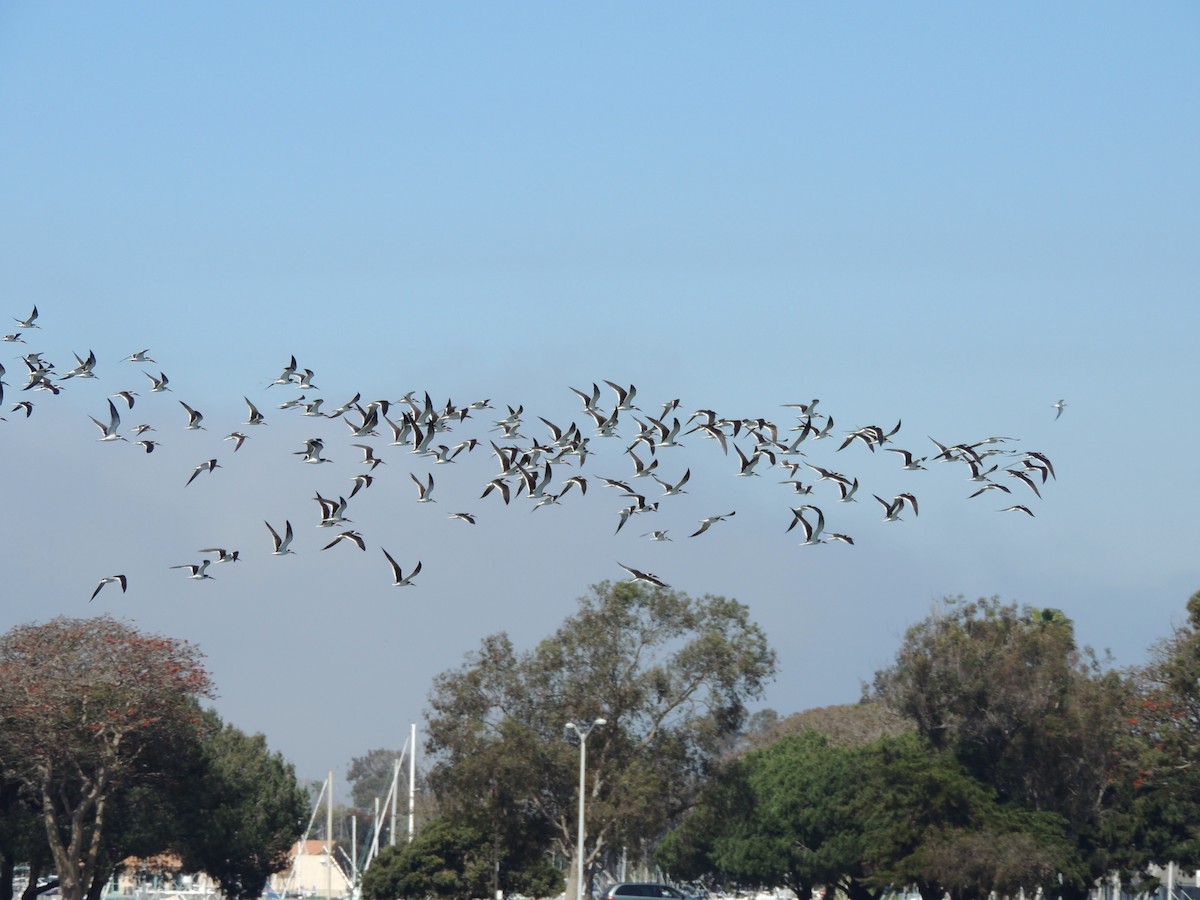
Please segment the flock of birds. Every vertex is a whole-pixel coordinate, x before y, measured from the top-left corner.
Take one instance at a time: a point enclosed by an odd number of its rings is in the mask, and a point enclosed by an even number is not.
[[[537,510],[600,490],[617,496],[615,534],[636,518],[651,517],[689,489],[692,470],[678,451],[686,437],[723,455],[735,477],[775,477],[792,498],[785,533],[799,528],[802,546],[856,542],[849,534],[826,529],[829,505],[858,502],[859,477],[809,460],[809,449],[837,446],[828,455],[847,460],[857,452],[894,455],[897,469],[915,473],[936,465],[959,467],[970,484],[968,499],[995,494],[1005,497],[1000,511],[1035,516],[1029,504],[1056,475],[1050,459],[1040,451],[1014,449],[1016,438],[995,436],[959,443],[932,442],[926,453],[895,445],[901,422],[887,429],[873,423],[838,432],[833,416],[819,408],[819,400],[785,404],[786,422],[759,417],[728,417],[706,408],[685,411],[678,399],[641,409],[636,386],[607,381],[583,389],[569,387],[581,404],[580,421],[558,422],[528,415],[522,405],[498,408],[488,399],[435,404],[428,392],[409,391],[396,399],[365,400],[360,393],[333,407],[317,394],[316,374],[292,357],[266,386],[282,400],[271,405],[244,397],[246,417],[224,437],[233,456],[268,421],[268,415],[307,417],[324,431],[340,419],[349,448],[362,456],[347,492],[335,498],[316,493],[321,527],[337,531],[321,552],[343,544],[366,552],[367,540],[346,515],[351,500],[376,483],[378,468],[403,451],[427,471],[409,473],[416,503],[436,503],[434,468],[446,467],[471,454],[491,453],[491,479],[479,484],[478,503]],[[76,366],[61,372],[40,350],[18,355],[27,372],[17,400],[6,412],[30,420],[37,404],[50,401],[77,382],[98,380],[96,353],[75,354]],[[99,431],[98,442],[132,444],[148,455],[160,447],[153,425],[125,423],[149,398],[128,387],[107,395],[106,408],[90,419]],[[146,348],[121,359],[120,375],[140,370],[146,395],[172,394],[171,381]],[[870,493],[888,524],[920,515],[917,493],[908,490],[889,496]],[[200,561],[170,566],[199,581],[211,580],[210,566],[240,561],[241,551],[209,546]],[[265,521],[264,550],[275,556],[294,555],[292,521]],[[310,437],[291,452],[296,464],[320,468],[334,461],[326,454],[331,435]],[[423,564],[417,559],[408,571],[381,545],[394,587],[411,587]],[[177,398],[178,429],[196,432],[207,429],[201,409]],[[1,342],[22,346],[40,328],[36,306]],[[210,456],[179,476],[184,489],[226,465]],[[598,472],[602,464],[588,461],[602,448],[617,450],[623,471]],[[702,518],[687,538],[697,538],[737,515],[732,511]],[[616,562],[635,581],[667,587],[653,572]],[[101,577],[90,600],[109,584],[128,590],[126,574]],[[652,529],[640,535],[654,542],[673,541],[667,529]],[[478,511],[456,511],[448,516],[473,527]],[[0,404],[4,399],[6,369],[0,363]],[[1067,403],[1053,403],[1057,420]]]

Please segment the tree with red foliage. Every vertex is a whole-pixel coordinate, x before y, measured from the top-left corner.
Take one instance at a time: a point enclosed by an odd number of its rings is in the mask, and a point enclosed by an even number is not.
[[[155,767],[198,735],[197,699],[211,696],[212,686],[198,649],[185,641],[144,633],[109,616],[86,619],[57,618],[46,623],[17,626],[0,638],[0,773],[22,785],[39,809],[64,900],[83,900],[95,875],[103,842],[107,807],[115,792],[156,775]]]

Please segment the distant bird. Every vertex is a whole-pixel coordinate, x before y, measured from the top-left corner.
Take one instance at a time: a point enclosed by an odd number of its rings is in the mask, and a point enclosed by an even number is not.
[[[135,441],[136,446],[141,446],[147,454],[152,453],[156,446],[162,446],[157,442],[150,439]]]
[[[407,577],[403,575],[401,568],[387,550],[381,547],[381,549],[388,561],[391,567],[393,575],[393,586],[414,586],[412,580],[421,570],[422,564],[419,560]]]
[[[737,513],[731,512],[726,514],[707,517],[700,520],[700,525],[698,529],[689,536],[694,537],[708,530],[711,526],[717,522],[723,521]]]
[[[476,524],[476,517],[472,514],[459,512],[461,513],[452,513],[448,516],[453,519],[458,519],[472,525]]]
[[[410,473],[410,477],[417,486],[418,490],[418,502],[424,503],[427,502],[435,502],[431,495],[434,488],[434,479],[432,473],[429,473],[427,483],[423,484],[413,473]]]
[[[120,583],[123,594],[127,588],[127,577],[123,574],[102,578],[99,582],[93,593],[89,599],[89,602],[95,598],[103,587],[107,584]]]
[[[371,466],[372,470],[385,461],[375,456],[375,452],[373,447],[369,445],[356,443],[351,445],[363,451],[364,457],[361,463]]]
[[[884,448],[889,452],[898,453],[903,455],[904,460],[902,468],[909,471],[926,470],[922,464],[926,459],[926,457],[916,458],[913,453],[907,450],[896,448]]]
[[[1034,513],[1026,506],[1020,504],[1016,504],[1002,509],[1001,511],[1020,511],[1025,513],[1031,517],[1034,517]]]
[[[102,432],[102,437],[97,440],[101,441],[108,441],[127,440],[116,432],[120,424],[120,418],[117,410],[111,399],[108,402],[110,413],[110,422],[106,425],[93,417],[89,416],[92,420]]]
[[[481,500],[494,490],[498,491],[502,497],[505,505],[508,505],[510,498],[510,488],[507,482],[504,478],[495,478],[486,485],[480,498]],[[417,486],[420,487],[419,481]]]
[[[182,401],[178,401],[184,408],[187,412],[189,417],[187,425],[184,427],[188,430],[205,430],[201,424],[204,417],[201,413],[191,407],[186,403]]]
[[[114,397],[119,397],[126,401],[128,409],[132,409],[134,405],[134,398],[139,396],[136,392],[125,390],[112,395]]]
[[[299,455],[303,456],[302,462],[308,464],[319,464],[332,462],[332,460],[321,456],[324,445],[323,440],[316,438],[305,440],[305,450],[301,451],[295,451],[293,455]]]
[[[163,392],[172,390],[168,386],[169,380],[165,374],[160,371],[160,376],[156,378],[148,372],[143,373],[151,380],[152,384],[151,392]]]
[[[1051,406],[1056,409],[1056,413],[1055,420],[1056,420],[1060,417],[1067,404],[1065,400],[1061,399]]]
[[[211,459],[203,462],[195,467],[185,486],[190,485],[195,478],[204,471],[212,472],[215,468],[220,467],[216,459]]]
[[[887,501],[875,494],[875,499],[884,507],[885,521],[903,521],[898,517],[907,505],[911,505],[915,514],[920,515],[915,496],[910,493],[902,493],[894,497],[891,501]]]
[[[11,411],[23,411],[27,419],[31,416],[33,409],[33,404],[29,401],[20,401],[13,406]]]
[[[38,310],[35,304],[32,310],[31,314],[25,319],[14,318],[20,328],[25,329],[39,328],[40,326],[35,323],[35,321],[38,317]]]
[[[189,569],[191,573],[187,576],[191,579],[202,580],[213,579],[213,576],[208,575],[206,571],[212,560],[207,559],[198,564],[188,564],[169,566],[173,569]]]
[[[349,530],[339,534],[328,544],[321,550],[328,550],[340,541],[345,540],[351,541],[358,546],[360,550],[365,551],[365,542],[361,534],[353,530]]]
[[[223,548],[212,547],[214,548],[205,548],[197,551],[203,553],[214,553],[218,554],[215,562],[219,564],[223,563],[239,561],[240,553],[238,550],[228,551]]]
[[[353,487],[348,497],[352,498],[361,490],[365,488],[370,487],[374,480],[374,476],[367,474],[358,474],[353,477]]]
[[[265,424],[265,418],[257,409],[253,403],[246,397],[243,398],[248,408],[248,416],[247,421],[243,424],[250,425],[258,425]]]
[[[812,505],[806,505],[792,509],[793,521],[786,530],[790,532],[798,523],[805,532],[805,540],[802,545],[813,545],[822,543],[820,536],[824,529],[825,519],[822,510]],[[809,523],[804,516],[805,510],[813,510],[817,516],[816,524]]]
[[[264,522],[273,539],[274,545],[274,549],[271,555],[283,555],[296,553],[288,547],[293,539],[293,530],[289,520],[285,522],[285,533],[282,538],[268,522]]]
[[[246,434],[235,431],[226,436],[222,440],[231,440],[235,441],[234,452],[239,450],[248,437]]]
[[[681,488],[690,479],[690,466],[676,483],[672,484],[666,482],[654,475],[650,476],[664,488],[663,496],[673,496],[687,492]]]
[[[136,351],[122,361],[139,362],[157,362],[148,355],[149,351],[148,349],[142,349],[144,350]]]
[[[666,530],[658,530],[640,535],[643,537],[647,537],[653,541],[672,541]]]
[[[653,574],[641,571],[618,562],[619,566],[631,574],[631,582],[642,582],[665,588],[669,587],[660,578]]]

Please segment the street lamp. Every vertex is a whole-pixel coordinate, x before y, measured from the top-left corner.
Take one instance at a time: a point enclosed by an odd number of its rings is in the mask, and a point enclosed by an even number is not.
[[[589,723],[567,722],[566,728],[573,731],[578,735],[580,743],[580,772],[578,814],[577,851],[578,871],[577,900],[584,900],[584,870],[585,792],[586,740],[588,736],[595,727],[607,724],[605,718],[598,718]]]

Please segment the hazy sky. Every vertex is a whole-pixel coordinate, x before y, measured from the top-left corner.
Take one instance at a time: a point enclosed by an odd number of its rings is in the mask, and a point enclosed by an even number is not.
[[[553,632],[592,583],[626,577],[617,562],[653,571],[676,589],[743,601],[780,653],[780,674],[763,702],[782,713],[852,701],[939,597],[987,595],[1066,610],[1083,640],[1132,665],[1177,622],[1200,577],[1195,507],[1200,259],[1199,9],[1192,3],[930,4],[460,4],[323,3],[89,4],[5,3],[0,15],[0,333],[38,306],[40,326],[5,344],[2,631],[22,622],[105,612],[201,645],[219,687],[218,711],[317,778],[375,747],[399,747],[426,707],[430,681],[500,630],[524,649]],[[635,423],[623,412],[618,438],[592,437],[588,492],[544,509],[478,496],[499,467],[488,445],[507,404],[524,406],[525,438],[550,439],[538,416],[594,432],[571,388],[601,384],[603,408],[614,406],[606,380],[636,385],[641,417],[678,398],[681,421],[698,408],[795,426],[793,404],[819,398],[835,439],[802,446],[807,461],[860,478],[858,503],[842,504],[828,481],[810,497],[856,545],[800,546],[784,469],[738,479],[737,457],[696,433],[655,454],[666,481],[691,471],[687,491],[614,534],[623,500],[596,477],[628,478]],[[436,442],[479,438],[480,447],[446,466],[370,438],[385,463],[347,508],[368,549],[328,542],[313,495],[347,496],[362,459],[345,424],[276,408],[302,393],[336,407],[353,397],[396,400],[410,390],[442,403],[492,402]],[[900,421],[894,445],[927,455],[943,444],[1011,436],[1006,448],[1045,452],[1058,472],[1039,499],[1018,482],[976,498],[962,463],[902,472],[897,455],[838,445],[850,428]],[[64,372],[94,350],[96,380],[70,379],[61,395],[27,391],[21,354],[37,350]],[[148,456],[131,442],[97,443],[111,392],[137,390],[120,432],[145,421],[162,446]],[[200,583],[169,566],[196,562],[211,545],[241,551]],[[919,496],[920,515],[887,525],[872,494]],[[320,390],[269,386],[293,353]],[[294,556],[274,558],[264,522],[295,526]],[[414,588],[394,588],[382,545],[407,569],[423,561]],[[320,435],[331,465],[304,465],[294,453]],[[435,503],[418,504],[410,474],[436,476]],[[187,432],[180,400],[204,412],[206,431]],[[173,393],[152,394],[141,370],[168,374]],[[127,594],[110,585],[88,603],[100,577],[127,574]],[[259,405],[268,424],[245,427],[244,395]],[[215,456],[221,467],[184,486],[195,465]],[[738,514],[689,539],[702,516]],[[236,428],[252,435],[237,455],[223,437]],[[155,365],[121,361],[148,347]],[[1037,517],[998,509],[1026,502]],[[667,528],[671,543],[641,536]],[[476,512],[474,527],[448,514]]]

